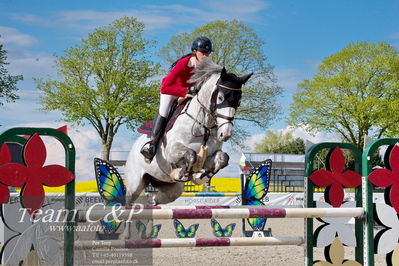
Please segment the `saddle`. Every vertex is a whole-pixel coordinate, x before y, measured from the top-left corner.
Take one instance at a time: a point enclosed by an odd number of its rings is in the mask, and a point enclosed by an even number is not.
[[[173,103],[168,117],[168,121],[165,128],[164,133],[165,134],[172,128],[177,118],[182,112],[186,106],[190,103],[192,98],[186,98],[179,106],[176,101]],[[142,124],[137,130],[140,133],[150,135],[152,134],[153,123],[153,119]]]

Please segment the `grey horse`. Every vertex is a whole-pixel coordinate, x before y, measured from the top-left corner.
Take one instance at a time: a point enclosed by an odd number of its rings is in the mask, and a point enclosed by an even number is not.
[[[145,135],[140,136],[133,145],[127,160],[125,169],[126,179],[126,205],[131,205],[150,182],[158,191],[152,200],[154,204],[165,204],[175,200],[183,193],[183,183],[190,180],[197,184],[204,184],[221,169],[228,165],[229,156],[222,149],[222,144],[231,137],[234,116],[239,105],[242,93],[241,87],[249,79],[252,74],[239,77],[231,73],[227,73],[225,69],[218,65],[208,58],[204,58],[197,66],[190,82],[194,83],[196,87],[200,89],[176,120],[172,129],[165,134],[159,145],[157,153],[153,160],[149,162],[141,155],[140,149],[150,139]]]

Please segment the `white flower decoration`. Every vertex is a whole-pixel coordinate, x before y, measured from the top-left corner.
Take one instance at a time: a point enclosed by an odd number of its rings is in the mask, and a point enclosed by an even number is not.
[[[393,207],[382,203],[377,203],[379,204],[375,204],[375,209],[376,213],[375,218],[376,222],[387,228],[379,231],[375,238],[377,245],[377,254],[386,254],[390,252],[395,249],[398,244],[399,240],[399,222],[398,215]]]
[[[42,261],[51,264],[59,264],[62,258],[61,253],[61,244],[47,234],[50,225],[46,222],[42,222],[39,218],[34,224],[31,220],[31,216],[26,213],[23,215],[19,210],[19,215],[11,214],[2,216],[8,228],[16,233],[14,236],[8,239],[3,248],[3,259],[7,265],[19,265],[20,262],[25,260],[28,255],[31,251],[32,246],[34,247],[34,251]],[[41,209],[44,213],[48,209],[53,209],[57,210],[62,208],[62,202],[55,202],[57,203],[44,205]],[[18,212],[18,207],[22,207],[18,204],[5,210],[5,212]]]
[[[335,218],[325,217],[323,218],[319,218],[317,219],[325,224],[317,228],[315,235],[317,239],[316,246],[319,247],[324,247],[330,245],[334,240],[338,236],[341,241],[344,245],[349,246],[356,247],[356,238],[353,224],[350,223],[351,217]],[[320,201],[316,201],[316,208],[333,208],[330,204]],[[357,202],[351,201],[342,204],[341,208],[354,208]]]
[[[7,259],[6,264],[14,264],[24,260],[30,251],[32,244],[39,257],[42,260],[52,264],[56,264],[60,262],[61,258],[60,247],[57,241],[46,235],[46,231],[48,231],[48,225],[42,222],[38,222],[33,224],[28,228],[16,239],[16,243],[13,250],[10,255]]]

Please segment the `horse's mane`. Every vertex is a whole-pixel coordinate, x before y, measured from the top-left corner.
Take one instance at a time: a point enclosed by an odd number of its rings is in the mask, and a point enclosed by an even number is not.
[[[195,84],[197,88],[201,88],[204,83],[214,74],[218,74],[221,73],[222,67],[219,65],[215,63],[208,57],[204,57],[196,66],[194,70],[194,74],[193,75],[188,82],[190,83],[194,83]]]

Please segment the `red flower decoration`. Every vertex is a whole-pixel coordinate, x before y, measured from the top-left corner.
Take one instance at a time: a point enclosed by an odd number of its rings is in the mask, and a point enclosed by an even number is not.
[[[399,212],[399,148],[396,144],[391,152],[389,159],[389,163],[392,171],[385,168],[375,169],[368,177],[371,183],[379,187],[390,187],[385,191],[387,198],[391,202],[387,202],[395,209],[398,214]]]
[[[3,143],[0,150],[0,165],[3,165],[7,163],[11,162],[11,154],[7,145],[8,144]],[[5,185],[0,183],[0,204],[6,204],[9,202],[10,194],[8,187]]]
[[[38,134],[34,134],[28,141],[24,149],[24,158],[26,166],[16,163],[10,163],[0,166],[0,182],[6,185],[17,187],[23,187],[21,194],[22,196],[22,203],[31,215],[35,213],[36,210],[40,209],[44,201],[45,194],[42,185],[54,187],[65,185],[74,179],[74,175],[64,167],[59,165],[53,165],[43,166],[46,159],[46,149],[42,140]],[[0,194],[0,198],[5,195]]]
[[[327,190],[325,192],[326,201],[330,203],[334,207],[340,207],[343,201],[344,197],[344,192],[343,187],[352,188],[358,187],[362,182],[361,175],[354,171],[349,170],[343,173],[345,166],[345,158],[340,148],[336,147],[333,151],[329,159],[330,171],[324,169],[318,170],[311,174],[309,178],[314,184],[320,187],[327,187]]]

